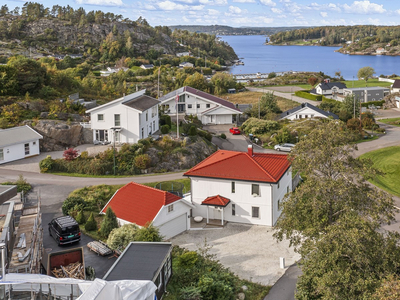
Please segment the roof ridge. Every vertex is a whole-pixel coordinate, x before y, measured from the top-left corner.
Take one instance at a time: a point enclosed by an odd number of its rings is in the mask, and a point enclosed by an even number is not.
[[[224,152],[236,152],[236,154],[232,156],[218,160],[218,162],[224,161],[230,158],[235,157],[245,152],[240,152],[228,150],[218,150],[209,156],[206,160],[207,160],[211,159],[212,157],[218,153],[223,151]],[[193,169],[199,170],[209,166],[212,164],[207,165],[204,166],[198,169],[196,169],[196,167],[204,162],[205,160],[203,160],[197,164],[189,170],[186,172],[184,174],[191,170],[195,170]],[[211,163],[213,164],[215,163]]]
[[[245,153],[256,165],[257,166],[265,173],[271,178],[275,180],[274,176],[273,176],[266,170],[256,161],[253,158],[253,156],[251,156],[247,153]],[[263,153],[258,153],[261,154],[265,154]],[[277,154],[272,154],[275,155]],[[253,154],[254,156],[254,153]]]

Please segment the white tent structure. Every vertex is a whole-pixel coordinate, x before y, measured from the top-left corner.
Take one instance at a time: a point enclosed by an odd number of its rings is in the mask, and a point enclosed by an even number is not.
[[[144,280],[136,281],[127,280],[115,281],[106,281],[99,279],[93,281],[89,281],[67,278],[61,279],[39,274],[6,274],[4,279],[0,281],[0,293],[5,293],[5,299],[13,299],[13,295],[24,292],[32,294],[30,299],[35,299],[35,295],[47,295],[47,299],[90,300],[150,300],[154,299],[156,288],[155,284],[151,281]]]

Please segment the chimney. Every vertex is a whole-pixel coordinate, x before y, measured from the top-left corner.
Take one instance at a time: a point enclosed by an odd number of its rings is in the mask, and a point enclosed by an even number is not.
[[[253,146],[252,145],[248,145],[248,154],[251,156],[253,156]]]

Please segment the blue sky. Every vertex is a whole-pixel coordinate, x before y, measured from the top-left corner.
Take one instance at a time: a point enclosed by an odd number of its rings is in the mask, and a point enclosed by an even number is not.
[[[248,26],[276,27],[281,26],[309,26],[370,24],[375,25],[399,25],[400,15],[400,0],[360,0],[356,1],[346,0],[67,0],[59,1],[41,0],[36,2],[42,3],[46,7],[51,7],[56,3],[64,6],[69,5],[75,8],[82,7],[87,11],[94,10],[99,10],[121,14],[126,18],[135,20],[140,16],[144,17],[152,26],[163,25],[226,25],[235,27]],[[21,7],[26,1],[10,0],[4,0],[10,9],[17,6]]]

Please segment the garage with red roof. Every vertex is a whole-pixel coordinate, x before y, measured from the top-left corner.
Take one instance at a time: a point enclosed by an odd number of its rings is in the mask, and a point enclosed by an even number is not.
[[[130,182],[118,190],[99,213],[104,214],[109,206],[113,210],[118,220],[120,225],[132,223],[142,227],[151,222],[159,228],[161,234],[168,239],[190,228],[190,221],[189,219],[191,204],[185,200],[178,196],[169,192],[150,187],[136,183]]]

